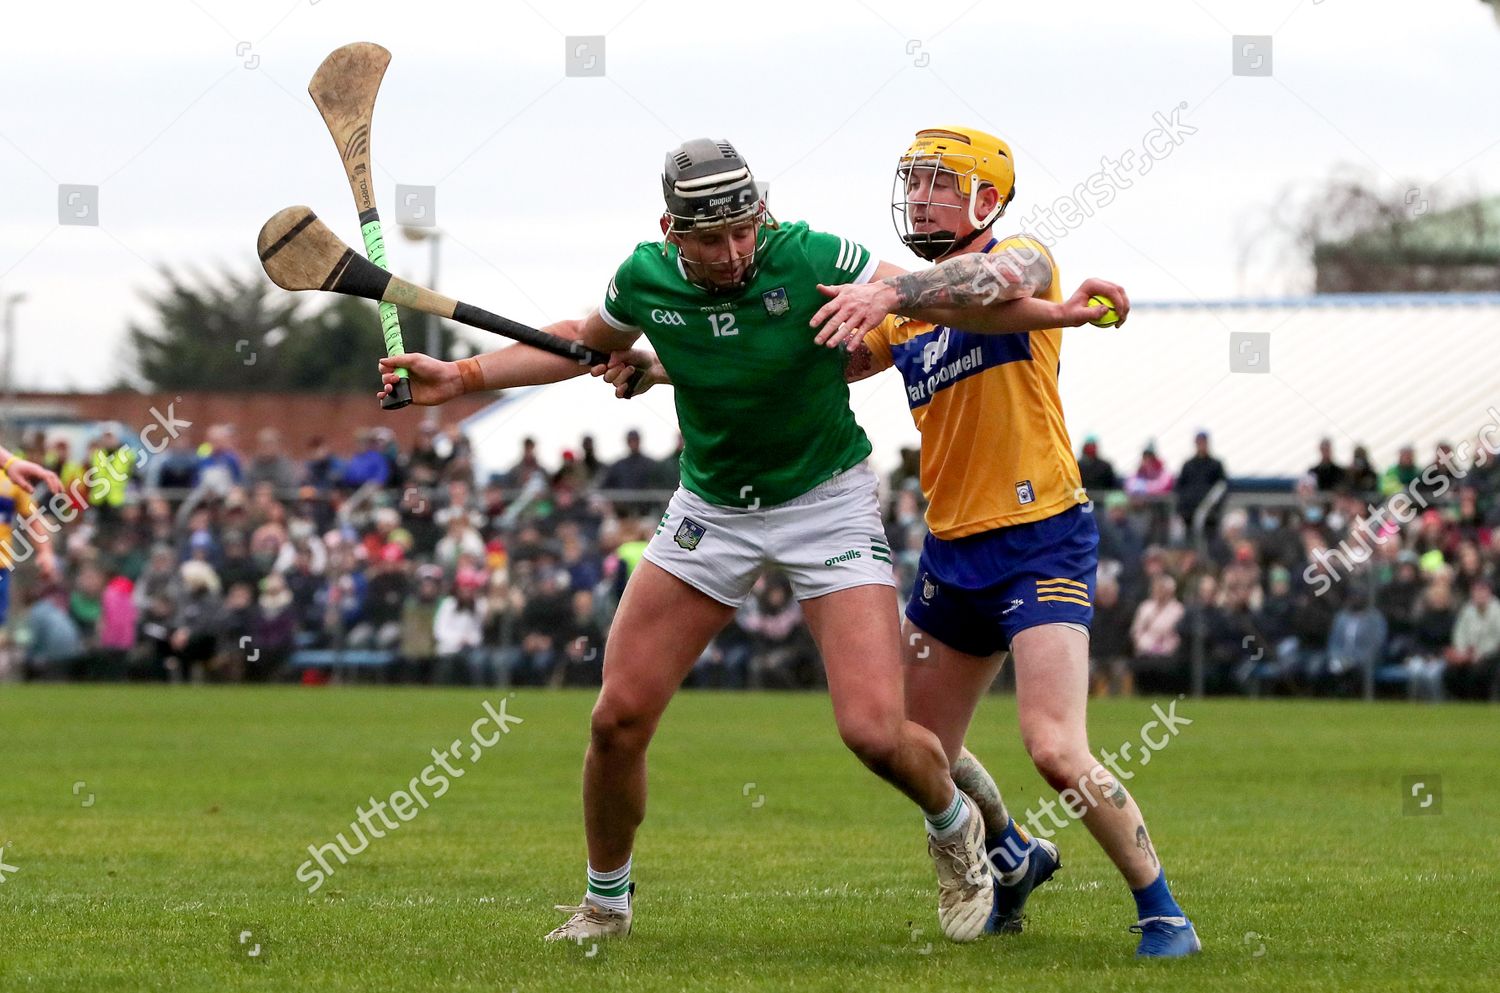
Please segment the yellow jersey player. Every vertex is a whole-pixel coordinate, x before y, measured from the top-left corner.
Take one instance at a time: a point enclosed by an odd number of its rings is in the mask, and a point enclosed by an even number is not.
[[[920,481],[929,503],[927,536],[906,614],[908,716],[938,734],[954,767],[956,783],[983,804],[991,860],[997,875],[991,931],[1019,931],[1026,897],[1060,865],[1055,846],[1016,825],[988,774],[962,746],[977,703],[992,683],[1007,651],[1014,657],[1019,723],[1023,742],[1038,770],[1106,851],[1132,890],[1138,907],[1139,956],[1176,957],[1199,951],[1197,934],[1171,894],[1137,804],[1120,781],[1129,777],[1100,764],[1090,751],[1085,725],[1089,637],[1099,539],[1065,426],[1058,387],[1061,326],[1104,316],[1106,309],[1085,303],[1096,292],[1112,300],[1123,323],[1129,304],[1122,288],[1090,279],[1066,302],[1049,249],[1028,236],[997,237],[992,229],[1015,195],[1013,156],[1005,141],[971,128],[922,130],[897,163],[892,208],[903,243],[924,259],[948,264],[871,283],[824,288],[831,299],[812,319],[824,345],[851,344],[851,380],[895,365],[905,381],[906,397],[922,439]],[[1022,334],[999,335],[891,315],[913,308],[966,308],[980,300],[1029,299],[1057,308],[1059,327]]]
[[[55,560],[46,527],[37,519],[30,495],[36,482],[45,482],[55,492],[61,492],[61,484],[53,474],[37,464],[24,460],[0,446],[0,633],[8,620],[10,593],[10,576],[14,567],[35,552],[38,566],[44,577],[50,579],[56,572]],[[18,538],[14,529],[19,522],[26,530],[25,538]]]

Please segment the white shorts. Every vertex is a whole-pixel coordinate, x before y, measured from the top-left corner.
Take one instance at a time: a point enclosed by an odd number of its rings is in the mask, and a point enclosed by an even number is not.
[[[896,586],[880,513],[876,475],[863,462],[789,502],[769,507],[751,509],[717,506],[679,486],[643,556],[649,561],[714,599],[736,608],[745,602],[763,568],[773,566],[787,573],[796,599],[803,600],[862,585]]]

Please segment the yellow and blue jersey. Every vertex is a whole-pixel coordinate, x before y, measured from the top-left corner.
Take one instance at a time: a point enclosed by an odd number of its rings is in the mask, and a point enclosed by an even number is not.
[[[911,413],[922,438],[920,483],[928,504],[928,529],[940,539],[955,539],[995,529],[1045,520],[1087,501],[1063,416],[1058,384],[1062,332],[1060,328],[1017,334],[978,333],[892,316],[864,337],[877,369],[896,366],[903,378]],[[1051,255],[1041,243],[1022,235],[991,240],[983,251],[992,254],[1010,249]],[[1056,302],[1063,300],[1060,277],[1054,264],[1053,281],[1041,298]]]
[[[928,503],[928,529],[906,615],[917,628],[958,651],[982,657],[1007,649],[1018,632],[1042,624],[1068,624],[1086,630],[1091,621],[1098,537],[1064,421],[1058,387],[1061,328],[1018,334],[980,333],[891,317],[865,337],[876,368],[895,366],[903,375],[908,403],[922,438],[920,482]],[[1021,236],[988,243],[984,251],[1048,252],[1034,240]],[[1061,281],[1054,264],[1052,282],[1042,298],[1062,301]]]
[[[33,513],[34,506],[30,496],[18,487],[4,472],[0,470],[0,624],[5,623],[8,614],[10,594],[10,573],[16,557],[28,554],[27,545],[17,548],[14,536],[15,525],[23,518],[28,517]]]
[[[13,565],[15,556],[21,552],[14,539],[14,529],[17,522],[33,513],[33,503],[29,495],[18,487],[4,472],[0,472],[0,572],[8,571]]]

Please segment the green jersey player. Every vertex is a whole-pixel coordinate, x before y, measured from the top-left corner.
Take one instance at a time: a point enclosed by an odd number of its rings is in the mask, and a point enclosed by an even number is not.
[[[581,320],[554,323],[545,330],[614,354],[610,366],[593,368],[624,392],[622,373],[654,366],[648,353],[627,352],[643,333],[655,348],[663,375],[647,374],[636,390],[671,381],[683,439],[682,480],[621,599],[606,643],[602,689],[593,711],[583,784],[588,857],[586,898],[548,938],[576,940],[627,934],[632,923],[632,845],[646,806],[646,748],[670,699],[713,637],[729,622],[766,565],[786,572],[823,659],[841,739],[867,765],[923,808],[939,884],[939,920],[946,935],[957,942],[979,937],[991,909],[991,883],[983,849],[983,821],[973,801],[955,786],[939,739],[904,716],[899,607],[879,510],[875,475],[865,463],[871,445],[849,410],[843,351],[821,347],[806,330],[823,300],[818,288],[901,274],[856,242],[772,219],[747,163],[728,142],[697,138],[668,153],[663,174],[662,241],[640,244],[618,269],[599,308]],[[454,363],[414,354],[380,360],[388,390],[398,368],[408,369],[415,402],[434,405],[467,392],[560,381],[585,371],[572,361],[519,345]],[[1034,330],[1054,324],[1023,300],[954,309],[913,309],[908,317],[994,331]]]
[[[862,463],[872,449],[849,409],[843,361],[824,354],[806,330],[810,317],[824,303],[816,285],[869,280],[877,265],[866,249],[851,241],[814,231],[800,222],[783,225],[762,224],[737,288],[707,289],[687,279],[683,249],[670,243],[642,243],[615,273],[598,314],[618,334],[647,334],[663,366],[671,371],[678,419],[685,445],[681,463],[683,487],[710,503],[728,507],[781,504]]]

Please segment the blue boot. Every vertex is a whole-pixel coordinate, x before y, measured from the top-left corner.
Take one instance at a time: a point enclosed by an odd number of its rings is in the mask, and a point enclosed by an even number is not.
[[[1130,930],[1142,936],[1136,952],[1137,957],[1177,958],[1199,953],[1201,944],[1191,922],[1186,917],[1147,917],[1130,926]]]
[[[1032,891],[1047,881],[1061,865],[1057,848],[1050,841],[1035,839],[1024,870],[1017,881],[1008,885],[995,881],[993,910],[986,927],[986,933],[1020,933],[1024,927],[1023,909]]]

